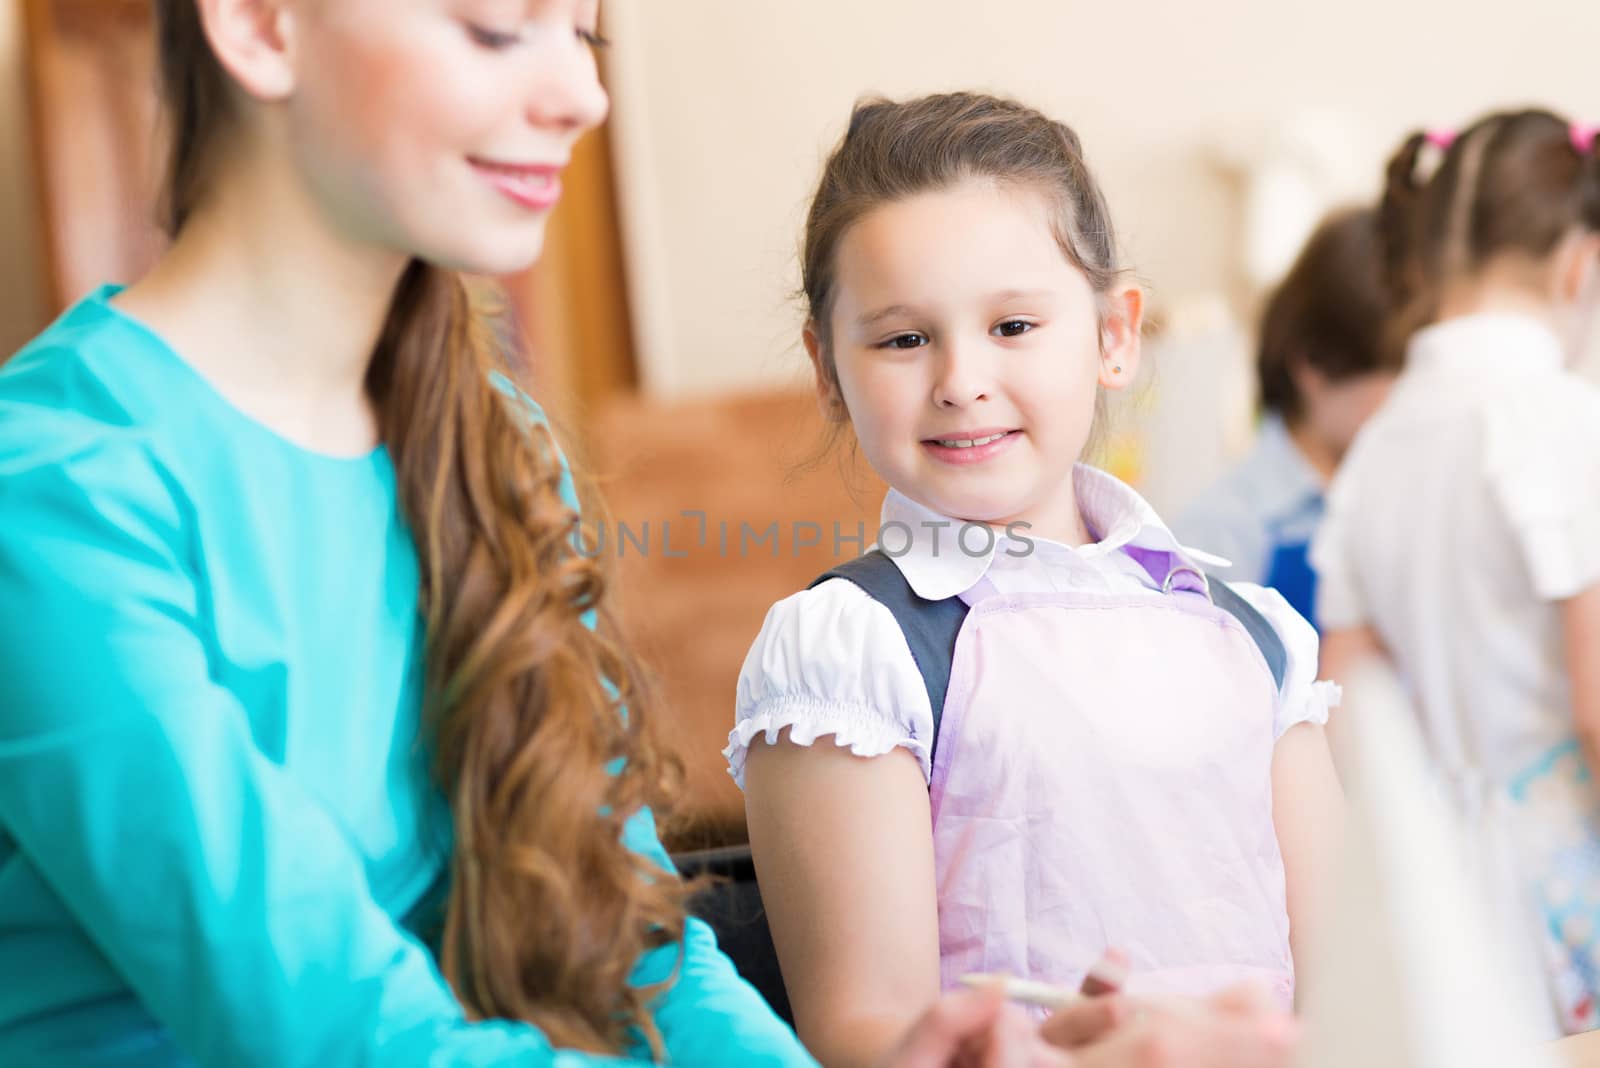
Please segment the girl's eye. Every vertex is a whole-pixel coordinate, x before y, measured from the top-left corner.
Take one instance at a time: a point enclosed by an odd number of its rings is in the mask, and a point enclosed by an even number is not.
[[[611,44],[610,40],[606,38],[596,29],[589,29],[579,28],[576,32],[579,39],[591,48],[598,49],[608,48]]]
[[[1004,337],[1017,337],[1033,329],[1036,324],[1021,320],[1007,320],[995,326],[995,332]]]
[[[467,30],[473,41],[480,46],[495,51],[502,51],[513,47],[522,42],[522,34],[502,32],[472,24],[467,24]]]
[[[921,347],[926,344],[927,339],[922,335],[914,333],[906,333],[892,337],[878,347],[900,350],[907,350]]]

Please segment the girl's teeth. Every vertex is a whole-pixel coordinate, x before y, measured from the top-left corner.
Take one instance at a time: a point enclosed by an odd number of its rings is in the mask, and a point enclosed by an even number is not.
[[[974,439],[937,439],[938,444],[945,447],[960,448],[968,448],[993,442],[1005,437],[1004,432],[985,437]]]

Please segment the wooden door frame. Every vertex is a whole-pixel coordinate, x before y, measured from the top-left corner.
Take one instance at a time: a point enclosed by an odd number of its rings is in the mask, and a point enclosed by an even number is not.
[[[29,133],[28,139],[37,205],[36,227],[50,315],[58,314],[84,287],[87,280],[67,277],[75,264],[65,247],[60,220],[77,206],[58,202],[62,181],[62,168],[74,165],[71,152],[62,151],[55,133],[67,129],[73,105],[60,99],[65,84],[55,84],[66,41],[109,44],[149,33],[153,22],[152,0],[23,0],[24,57]],[[149,235],[143,235],[144,228],[121,213],[107,224],[128,227],[108,234],[114,248],[124,253],[134,249],[133,259],[146,258],[158,243],[153,216],[148,218]],[[136,123],[126,114],[109,124],[114,138],[112,154],[132,165],[139,145],[127,141],[128,134],[137,138]],[[113,107],[140,107],[138,100],[118,95],[110,101]],[[76,102],[93,107],[106,104],[107,97]],[[137,232],[142,234],[131,243],[124,239]]]
[[[543,254],[535,267],[505,280],[513,310],[522,328],[521,338],[541,400],[574,430],[580,429],[585,413],[614,396],[635,392],[638,381],[608,126],[587,133],[575,146],[572,159],[563,176],[563,197],[548,223]]]

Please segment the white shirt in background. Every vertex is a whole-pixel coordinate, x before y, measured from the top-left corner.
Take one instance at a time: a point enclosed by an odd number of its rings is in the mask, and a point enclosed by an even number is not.
[[[1387,401],[1359,434],[1329,491],[1327,513],[1311,555],[1319,575],[1318,614],[1324,630],[1371,624],[1384,642],[1414,698],[1435,757],[1448,775],[1478,775],[1505,784],[1572,735],[1569,689],[1562,659],[1558,602],[1600,580],[1600,391],[1566,369],[1559,338],[1536,319],[1512,315],[1478,315],[1445,321],[1420,331],[1409,346],[1406,369]]]
[[[1560,340],[1537,319],[1501,314],[1451,319],[1417,333],[1408,350],[1406,368],[1385,404],[1363,428],[1335,478],[1311,558],[1319,573],[1318,612],[1325,631],[1370,624],[1384,643],[1407,689],[1435,762],[1436,783],[1460,819],[1467,862],[1490,906],[1497,930],[1472,935],[1501,942],[1513,983],[1548,993],[1548,1036],[1593,1026],[1600,885],[1594,818],[1600,808],[1576,744],[1558,603],[1600,581],[1600,391],[1566,369]]]

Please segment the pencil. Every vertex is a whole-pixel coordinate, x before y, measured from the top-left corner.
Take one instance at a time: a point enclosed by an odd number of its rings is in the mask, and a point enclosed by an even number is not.
[[[996,974],[974,973],[961,976],[959,981],[969,988],[985,988],[995,985],[1001,986],[1009,1000],[1053,1010],[1057,1010],[1084,998],[1083,994],[1070,988],[1041,982],[1013,978]]]
[[[1128,962],[1125,954],[1115,949],[1108,951],[1088,972],[1080,990],[1052,984],[991,973],[973,973],[961,976],[960,983],[971,988],[981,988],[997,984],[1001,985],[1008,999],[1053,1010],[1057,1010],[1086,997],[1107,995],[1123,990],[1128,978]]]

